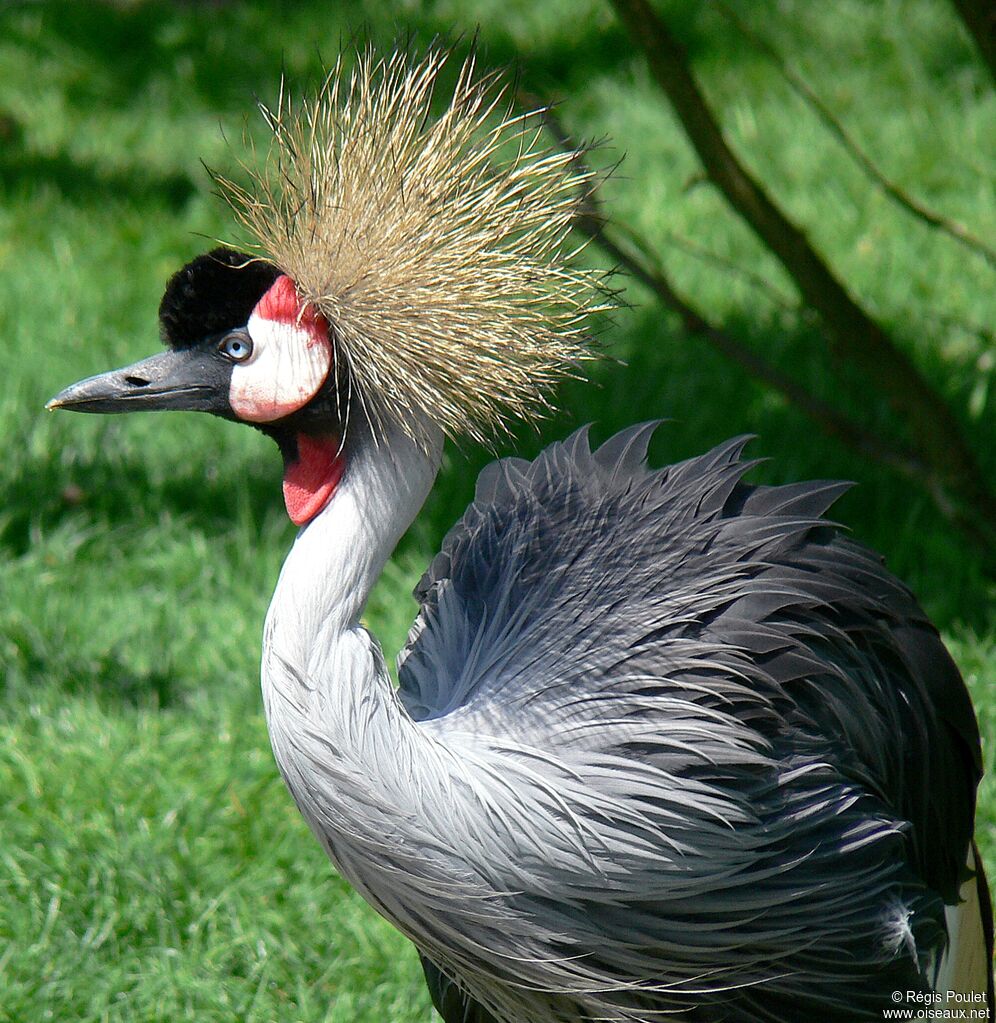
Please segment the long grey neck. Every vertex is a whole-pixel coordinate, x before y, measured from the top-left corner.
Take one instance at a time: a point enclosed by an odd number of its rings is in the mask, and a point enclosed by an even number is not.
[[[306,682],[328,661],[337,644],[359,627],[359,620],[371,590],[392,551],[429,494],[441,460],[442,434],[435,434],[428,454],[397,429],[377,443],[364,422],[352,428],[345,451],[346,468],[335,494],[322,511],[301,530],[283,566],[268,613],[264,634],[264,689],[268,672],[278,665],[288,666]]]
[[[263,696],[272,747],[282,775],[309,825],[339,868],[386,916],[398,917],[376,894],[384,888],[381,878],[368,876],[375,851],[392,841],[401,807],[409,803],[414,765],[426,756],[425,742],[397,700],[379,648],[359,620],[371,590],[393,548],[426,499],[439,466],[442,438],[438,436],[428,455],[398,432],[377,443],[358,429],[352,432],[345,452],[346,470],[330,502],[299,534],[283,566],[266,621],[262,665]]]
[[[303,816],[341,873],[369,902],[434,960],[456,974],[472,972],[481,945],[471,937],[486,925],[490,935],[504,935],[511,961],[523,948],[511,914],[501,909],[479,866],[488,857],[479,851],[465,863],[466,849],[481,838],[476,827],[462,832],[460,822],[480,816],[485,794],[473,787],[479,754],[455,752],[412,720],[397,699],[378,648],[359,621],[366,599],[387,558],[429,493],[440,462],[441,437],[428,456],[400,435],[377,446],[364,437],[347,452],[347,469],[331,502],[299,535],[284,565],[267,618],[262,671],[264,697],[272,746],[281,772]],[[498,820],[515,817],[501,810]]]

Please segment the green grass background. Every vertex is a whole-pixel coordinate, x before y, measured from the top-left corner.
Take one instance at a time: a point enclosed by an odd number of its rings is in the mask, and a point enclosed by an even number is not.
[[[42,413],[44,401],[68,382],[156,350],[156,307],[167,275],[216,237],[234,234],[199,162],[229,169],[254,96],[274,98],[281,68],[296,82],[311,81],[345,38],[480,34],[484,63],[520,63],[526,87],[562,97],[564,119],[580,136],[609,138],[600,160],[626,159],[604,193],[609,211],[658,243],[676,283],[708,313],[828,394],[828,373],[800,356],[814,326],[750,284],[672,245],[677,234],[754,270],[791,301],[789,280],[697,174],[695,158],[601,0],[406,0],[345,4],[315,3],[6,3],[0,9],[0,437],[0,1020],[414,1022],[432,1018],[413,951],[334,876],[286,794],[271,759],[258,694],[259,633],[267,600],[293,531],[281,507],[278,454],[254,431],[196,416],[87,418]],[[645,293],[628,288],[629,307],[603,330],[609,360],[564,391],[564,409],[539,437],[525,432],[507,447],[526,452],[590,419],[599,438],[637,418],[670,417],[654,448],[658,459],[683,457],[737,432],[758,432],[753,452],[771,457],[758,479],[839,476],[859,481],[837,514],[912,584],[940,625],[972,688],[986,738],[995,732],[993,595],[968,552],[921,495],[823,438],[799,414],[681,332]],[[707,5],[672,3],[669,8],[732,141],[958,409],[988,471],[994,470],[993,352],[975,326],[994,323],[993,273],[979,260],[900,213],[868,185],[773,72]],[[839,0],[835,4],[769,0],[739,4],[745,18],[784,49],[893,177],[991,240],[996,234],[994,92],[948,5],[940,0]],[[408,592],[444,531],[466,503],[483,453],[450,451],[437,490],[388,569],[368,608],[368,621],[393,657],[415,609]],[[996,867],[996,790],[983,784],[978,834],[991,871]]]

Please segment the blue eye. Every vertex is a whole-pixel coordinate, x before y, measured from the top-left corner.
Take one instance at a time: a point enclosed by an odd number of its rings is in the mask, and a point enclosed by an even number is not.
[[[252,355],[253,347],[251,338],[245,332],[234,332],[223,338],[219,346],[219,351],[226,357],[235,362],[241,362],[246,360]]]

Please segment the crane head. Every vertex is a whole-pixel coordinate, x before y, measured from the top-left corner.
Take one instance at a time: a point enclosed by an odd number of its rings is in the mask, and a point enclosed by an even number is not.
[[[435,48],[423,56],[359,54],[348,73],[341,58],[315,96],[295,105],[283,89],[275,109],[261,108],[271,136],[269,153],[241,184],[216,175],[221,193],[248,234],[247,253],[221,247],[192,261],[170,279],[159,311],[167,352],[71,386],[49,405],[92,413],[174,408],[200,410],[256,425],[278,440],[287,464],[298,465],[316,436],[343,436],[357,416],[377,442],[399,431],[427,453],[441,434],[487,443],[516,419],[532,419],[549,407],[550,388],[591,354],[585,316],[608,306],[604,272],[574,265],[570,233],[575,219],[585,213],[596,178],[575,150],[548,146],[537,118],[501,110],[503,90],[494,75],[476,76],[473,53],[459,69],[448,103],[437,113],[440,74],[452,54]],[[291,508],[292,519],[308,521],[314,501]],[[302,477],[311,482],[323,474],[315,467]],[[328,469],[329,445],[317,462]]]
[[[193,260],[170,278],[160,306],[160,328],[167,350],[131,365],[74,383],[54,397],[46,407],[93,413],[118,413],[147,410],[202,411],[256,426],[277,440],[285,459],[285,493],[289,515],[299,524],[307,523],[326,501],[342,471],[341,449],[347,421],[348,387],[336,370],[329,326],[323,315],[301,299],[293,282],[274,265],[231,249],[218,248]]]
[[[331,375],[333,350],[328,323],[320,313],[299,298],[294,282],[272,265],[231,249],[218,248],[193,260],[170,278],[160,306],[161,333],[168,350],[131,365],[72,384],[49,402],[48,407],[95,413],[113,413],[144,410],[180,410],[203,411],[252,424],[272,424],[302,410],[317,397]],[[311,410],[310,420],[317,421],[331,413],[327,401]]]

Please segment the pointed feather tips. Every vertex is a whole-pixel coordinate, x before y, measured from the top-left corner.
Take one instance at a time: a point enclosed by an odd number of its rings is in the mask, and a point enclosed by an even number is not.
[[[517,420],[533,420],[549,409],[553,386],[593,354],[583,323],[590,313],[612,308],[605,273],[575,265],[570,227],[588,204],[598,176],[584,165],[581,151],[565,151],[546,143],[536,114],[512,114],[496,74],[476,74],[474,53],[461,65],[445,105],[435,102],[452,52],[436,48],[419,58],[401,52],[379,58],[371,49],[359,55],[350,72],[341,57],[316,96],[295,103],[283,88],[276,108],[261,108],[272,138],[262,164],[244,167],[247,184],[215,177],[222,193],[262,254],[294,280],[303,298],[320,309],[331,325],[338,360],[375,432],[396,421],[416,439],[428,421],[452,436],[487,442]]]

